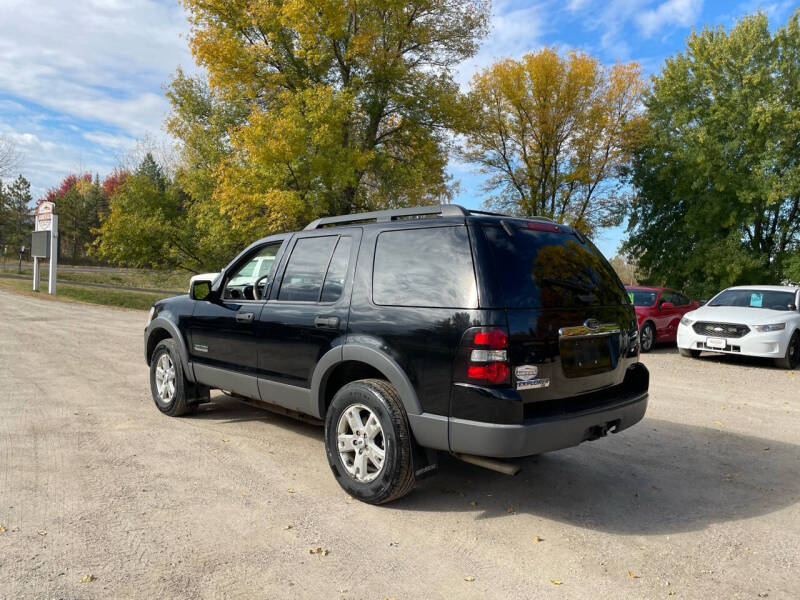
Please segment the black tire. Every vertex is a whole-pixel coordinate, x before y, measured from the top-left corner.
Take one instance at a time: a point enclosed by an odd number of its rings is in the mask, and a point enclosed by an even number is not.
[[[327,458],[332,471],[340,486],[348,493],[359,500],[372,504],[383,504],[405,496],[413,489],[415,482],[412,454],[414,443],[404,408],[396,389],[387,381],[376,379],[364,379],[347,384],[336,393],[328,410],[325,423],[325,445]],[[338,427],[340,419],[347,409],[359,404],[364,406],[376,416],[382,429],[382,443],[384,447],[384,457],[382,466],[373,480],[367,482],[359,481],[349,472],[340,455],[338,445]]]
[[[698,350],[682,348],[679,348],[679,354],[684,357],[696,358],[700,356],[700,351]]]
[[[640,347],[641,353],[647,353],[651,351],[655,345],[656,333],[655,329],[652,323],[646,322],[642,328],[640,334]]]
[[[187,393],[188,383],[185,378],[176,344],[173,339],[169,338],[159,342],[153,352],[150,362],[150,384],[152,397],[158,409],[164,414],[175,417],[192,412],[196,409],[197,404],[187,405]],[[159,394],[156,379],[156,374],[161,356],[167,354],[175,370],[175,392],[168,401],[163,401]]]
[[[783,358],[775,359],[776,366],[783,369],[794,369],[800,367],[800,332],[796,331],[793,334],[787,347],[786,355]]]

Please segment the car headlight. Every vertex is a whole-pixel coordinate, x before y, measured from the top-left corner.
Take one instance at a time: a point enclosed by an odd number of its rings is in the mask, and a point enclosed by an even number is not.
[[[680,321],[680,324],[688,327],[692,325],[693,321],[685,316],[683,316]]]
[[[154,306],[150,309],[146,323],[146,327],[149,326],[154,316],[155,312],[155,306]]]
[[[786,326],[785,322],[781,323],[762,325],[755,325],[754,328],[757,332],[767,332],[784,330]]]

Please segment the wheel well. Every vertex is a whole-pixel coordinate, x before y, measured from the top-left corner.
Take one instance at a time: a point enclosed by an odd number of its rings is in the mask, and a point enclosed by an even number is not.
[[[147,349],[146,353],[147,363],[149,365],[153,353],[158,343],[165,339],[173,337],[166,329],[159,328],[152,331],[147,342]]]
[[[323,392],[321,411],[323,418],[334,396],[339,389],[348,383],[356,380],[373,378],[387,380],[387,377],[377,369],[365,363],[357,361],[346,361],[337,365],[332,372],[328,375]]]

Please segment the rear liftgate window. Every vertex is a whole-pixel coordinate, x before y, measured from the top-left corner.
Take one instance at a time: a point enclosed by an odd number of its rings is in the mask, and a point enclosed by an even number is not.
[[[383,232],[377,237],[373,274],[373,301],[379,305],[457,308],[477,308],[477,292],[469,240],[465,226],[454,226],[387,231]]]
[[[507,230],[500,226],[488,225],[482,227],[491,248],[495,283],[499,285],[507,308],[573,308],[602,305],[607,306],[626,304],[631,302],[613,270],[596,248],[588,241],[584,242],[569,230],[546,227],[533,223],[519,225],[511,223]]]

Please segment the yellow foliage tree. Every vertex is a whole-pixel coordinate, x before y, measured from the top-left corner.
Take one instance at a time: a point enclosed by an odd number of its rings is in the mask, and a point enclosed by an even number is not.
[[[225,145],[229,148],[215,168],[214,197],[225,220],[240,234],[263,233],[293,227],[316,216],[346,213],[383,207],[436,202],[448,197],[452,187],[445,169],[447,162],[447,128],[452,126],[458,107],[458,89],[448,68],[476,52],[478,40],[485,34],[489,10],[487,0],[184,0],[192,25],[190,44],[196,60],[207,72],[209,92],[217,102],[246,107],[242,116],[230,127]],[[196,122],[181,115],[172,126]]]
[[[637,63],[604,66],[594,57],[574,51],[562,57],[552,47],[514,59],[500,61],[474,76],[469,95],[469,117],[462,129],[466,142],[464,154],[467,160],[478,163],[489,176],[485,186],[492,195],[487,203],[491,206],[520,215],[541,215],[571,224],[590,235],[598,228],[619,223],[623,217],[625,189],[620,181],[621,171],[629,163],[631,143],[642,127],[641,96],[646,86]]]

